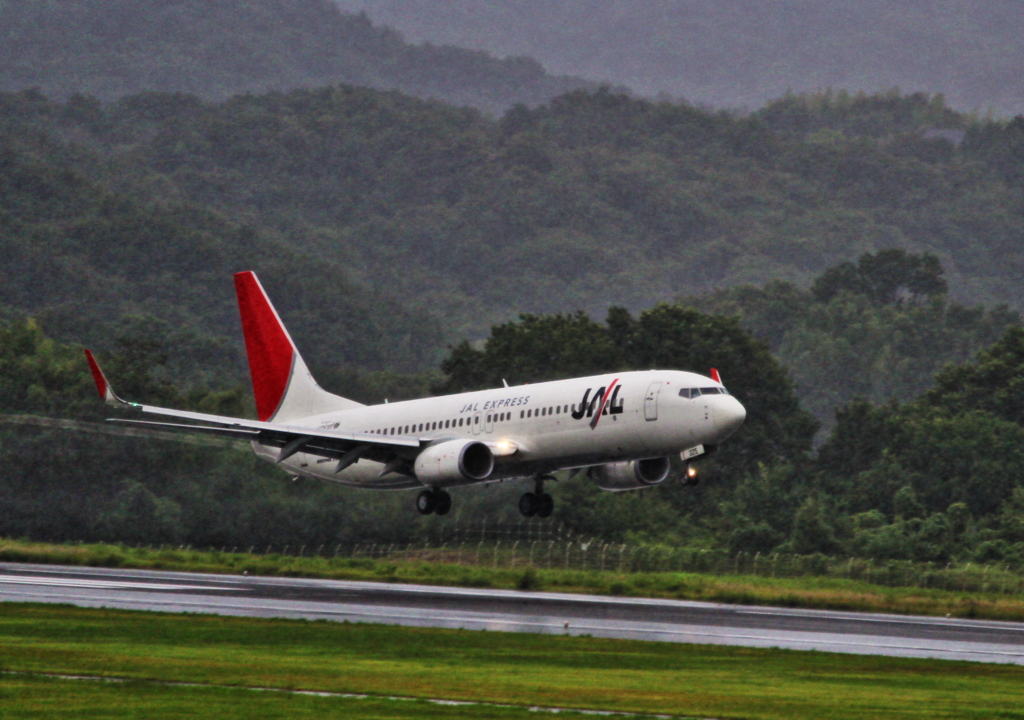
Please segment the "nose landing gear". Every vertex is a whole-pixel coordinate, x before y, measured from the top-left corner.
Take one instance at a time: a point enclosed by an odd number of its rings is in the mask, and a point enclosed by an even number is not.
[[[522,515],[526,517],[531,517],[535,516],[543,518],[547,518],[553,513],[554,503],[553,498],[548,494],[543,491],[543,482],[547,479],[555,479],[549,476],[541,476],[536,478],[535,483],[535,491],[526,493],[521,496],[519,503],[519,509]]]
[[[416,507],[420,514],[427,515],[432,513],[443,516],[447,514],[451,507],[451,497],[447,492],[438,488],[432,488],[434,489],[424,490],[417,496]]]

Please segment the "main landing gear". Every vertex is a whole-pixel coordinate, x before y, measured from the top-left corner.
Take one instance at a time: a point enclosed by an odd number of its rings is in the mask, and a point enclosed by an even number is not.
[[[552,497],[543,491],[543,483],[545,479],[554,479],[543,477],[536,478],[535,492],[528,492],[522,495],[519,502],[519,509],[523,516],[527,517],[531,517],[535,516],[543,518],[549,517],[553,513],[554,503]]]
[[[449,512],[452,503],[450,495],[446,492],[438,488],[431,489],[422,491],[417,497],[416,506],[420,514],[427,515],[432,513],[443,516]]]

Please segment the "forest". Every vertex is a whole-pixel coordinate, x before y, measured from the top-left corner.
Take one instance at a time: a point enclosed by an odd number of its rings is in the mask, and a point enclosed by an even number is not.
[[[940,97],[830,93],[782,98],[748,117],[640,100],[606,90],[573,92],[535,109],[517,106],[495,121],[477,112],[388,92],[346,86],[236,97],[218,104],[179,94],[143,93],[107,103],[79,95],[61,104],[32,91],[0,95],[0,156],[5,164],[2,239],[11,272],[0,289],[0,305],[34,315],[59,339],[81,341],[100,323],[78,323],[82,310],[108,324],[123,315],[150,315],[236,350],[228,274],[242,263],[280,284],[290,282],[280,268],[304,267],[304,291],[286,286],[275,294],[294,304],[295,334],[323,373],[342,365],[375,370],[427,371],[437,366],[448,344],[484,338],[490,326],[525,313],[583,312],[601,317],[612,304],[637,312],[660,301],[778,280],[805,288],[829,267],[887,247],[934,255],[943,267],[949,299],[962,306],[1022,307],[1020,238],[1024,231],[1024,120],[982,121],[951,111]],[[962,144],[923,137],[933,127],[960,128]],[[356,317],[355,326],[338,327],[338,317]]]

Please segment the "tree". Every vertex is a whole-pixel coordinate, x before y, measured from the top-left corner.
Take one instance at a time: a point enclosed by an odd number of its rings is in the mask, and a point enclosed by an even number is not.
[[[946,294],[948,287],[943,277],[944,271],[937,257],[927,253],[916,255],[894,248],[873,253],[864,253],[855,266],[847,261],[830,269],[817,279],[811,289],[812,295],[820,302],[827,302],[841,292],[867,295],[875,305],[900,304],[905,301],[915,304],[921,303],[927,298]]]
[[[927,393],[924,400],[927,404],[954,412],[963,412],[971,410],[984,410],[1008,421],[1024,425],[1024,327],[1010,327],[1000,340],[991,347],[979,352],[975,362],[946,368],[936,378],[936,387]]]

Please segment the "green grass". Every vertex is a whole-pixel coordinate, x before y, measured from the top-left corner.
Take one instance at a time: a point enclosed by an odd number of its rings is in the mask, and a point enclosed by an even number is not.
[[[0,716],[7,720],[56,720],[122,717],[152,720],[191,718],[216,718],[220,720],[331,718],[383,718],[396,720],[442,718],[457,720],[482,717],[538,720],[538,714],[521,708],[470,707],[448,706],[419,701],[404,701],[307,696],[226,688],[198,687],[169,687],[134,681],[126,683],[90,683],[40,677],[0,677]]]
[[[948,591],[934,588],[890,587],[835,576],[813,576],[778,578],[747,575],[710,575],[676,572],[646,572],[624,573],[612,571],[488,567],[448,563],[426,550],[421,558],[375,560],[173,550],[132,549],[113,545],[60,545],[0,539],[0,561],[172,570],[179,571],[359,580],[470,587],[482,587],[694,600],[739,604],[945,616],[1016,621],[1024,621],[1024,596],[1017,594]]]
[[[518,711],[486,706],[451,707],[381,699],[315,698],[236,689],[260,687],[503,703],[728,718],[1024,718],[1024,668],[1016,666],[759,649],[371,625],[86,609],[61,606],[0,603],[0,662],[7,673],[0,676],[0,708],[4,717],[299,717],[345,713],[352,717],[433,717],[440,706],[446,717],[518,717]],[[207,684],[215,687],[190,688],[141,682],[109,684],[48,679],[42,672]]]

